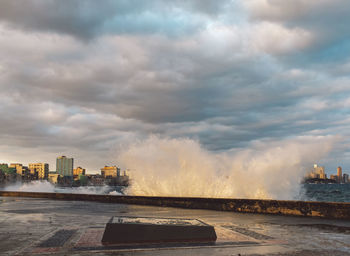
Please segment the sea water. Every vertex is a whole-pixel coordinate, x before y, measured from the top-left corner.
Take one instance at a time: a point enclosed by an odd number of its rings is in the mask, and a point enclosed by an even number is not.
[[[348,184],[303,184],[301,192],[303,200],[316,201],[340,202],[350,202],[350,183],[346,183]]]
[[[116,186],[111,187],[109,186],[94,186],[72,187],[57,187],[47,181],[35,181],[28,183],[19,183],[8,186],[2,189],[9,191],[40,192],[68,193],[91,194],[121,195],[129,195],[126,187]],[[346,184],[302,184],[299,188],[299,184],[295,186],[300,189],[299,195],[294,197],[284,198],[282,199],[291,200],[314,201],[343,202],[350,202],[350,183]],[[226,198],[250,198],[248,197],[232,196]],[[264,198],[267,199],[280,199],[278,198]]]

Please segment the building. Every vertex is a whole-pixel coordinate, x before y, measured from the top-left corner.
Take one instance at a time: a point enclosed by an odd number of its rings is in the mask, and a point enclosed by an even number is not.
[[[11,163],[9,167],[11,168],[15,168],[16,169],[16,173],[21,176],[22,176],[22,179],[27,180],[31,180],[31,176],[30,176],[31,174],[29,168],[26,166],[21,165],[23,164],[17,163]],[[33,172],[34,177],[35,176],[34,173],[36,172]]]
[[[337,175],[330,175],[330,179],[337,181],[338,179]]]
[[[120,180],[119,181],[121,185],[128,185],[129,183],[129,178],[130,180],[129,174],[129,170],[125,170],[124,169],[123,174],[124,175],[120,176]]]
[[[19,163],[11,163],[9,167],[11,168],[15,168],[17,173],[17,174],[22,175],[23,165]]]
[[[71,187],[73,184],[74,183],[73,176],[59,176],[58,180],[58,184],[61,186],[67,187]]]
[[[28,165],[31,174],[35,174],[37,171],[38,177],[38,179],[47,179],[48,177],[49,169],[49,165],[46,163],[29,163],[29,167]]]
[[[319,166],[316,164],[314,164],[314,166],[310,172],[306,175],[306,178],[317,179],[327,179],[327,175],[325,173],[325,168],[323,166]]]
[[[81,186],[86,186],[88,183],[88,177],[85,175],[79,175],[78,178],[79,176],[79,181]]]
[[[326,179],[325,168],[322,166],[318,166],[316,163],[314,166],[314,173],[316,174],[317,178],[324,179]]]
[[[78,168],[73,169],[73,176],[85,175],[86,170],[85,169],[81,167],[76,167]]]
[[[35,180],[37,179],[37,172],[36,175],[32,175],[30,172],[29,168],[26,166],[22,166],[21,177],[22,177],[22,181],[26,181]]]
[[[123,176],[129,176],[130,174],[130,173],[129,169],[123,171]]]
[[[59,174],[55,173],[50,173],[49,172],[48,177],[49,182],[54,183],[52,184],[57,184],[59,179]]]
[[[87,176],[88,180],[88,184],[94,186],[101,186],[105,185],[105,178],[99,175],[89,175]]]
[[[73,176],[73,172],[74,160],[73,158],[68,158],[65,156],[61,156],[56,159],[56,173],[62,176]]]
[[[101,175],[104,177],[120,177],[120,168],[119,168],[116,166],[106,166],[103,168],[101,168]]]
[[[80,177],[85,175],[85,169],[81,167],[76,167],[78,168],[73,169],[73,178],[75,181],[80,180]]]
[[[342,168],[339,166],[337,169],[338,182],[341,183],[343,182],[342,178],[343,178],[342,172]]]
[[[343,175],[343,182],[345,183],[349,183],[350,182],[349,177],[349,175],[345,173]]]

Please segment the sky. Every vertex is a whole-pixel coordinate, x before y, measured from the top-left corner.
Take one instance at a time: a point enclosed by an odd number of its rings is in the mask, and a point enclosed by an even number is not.
[[[274,146],[287,140],[315,140],[327,138],[337,141],[327,156],[310,160],[325,166],[328,173],[334,173],[338,165],[350,171],[350,15],[350,2],[346,0],[188,0],[159,1],[129,0],[84,0],[57,1],[51,0],[0,0],[0,162],[48,162],[51,170],[55,170],[55,158],[60,155],[74,157],[75,163],[93,172],[106,165],[117,164],[118,155],[136,141],[149,141],[150,136],[173,139],[186,138],[196,141],[210,152],[239,151],[273,141]]]

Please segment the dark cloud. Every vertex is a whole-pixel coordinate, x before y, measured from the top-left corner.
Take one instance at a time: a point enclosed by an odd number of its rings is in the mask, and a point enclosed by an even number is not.
[[[104,6],[94,1],[70,1],[65,3],[57,1],[42,1],[1,1],[0,16],[2,20],[10,24],[23,29],[47,31],[70,34],[80,36],[86,38],[93,36],[101,29],[105,21],[113,17],[115,11],[111,8],[111,3],[109,0]]]
[[[174,1],[170,4],[163,1],[53,1],[0,1],[0,95],[2,99],[0,110],[2,124],[0,128],[1,152],[8,159],[14,159],[16,147],[22,157],[31,150],[52,156],[59,153],[74,154],[86,160],[95,170],[104,160],[112,161],[116,153],[131,141],[145,138],[151,134],[158,134],[165,137],[190,137],[198,140],[211,150],[217,151],[248,147],[253,143],[274,139],[282,140],[288,137],[307,136],[342,135],[348,142],[350,96],[349,77],[350,65],[348,35],[344,1],[323,1],[317,6],[306,1],[284,4],[278,1],[247,1],[248,4],[236,1]]]
[[[212,1],[173,1],[170,3],[156,0],[150,1],[134,0],[130,1],[119,1],[105,0],[101,1],[87,0],[86,1],[74,0],[66,2],[51,0],[30,0],[8,1],[0,1],[0,19],[11,26],[25,30],[41,31],[67,34],[84,39],[90,39],[105,33],[110,34],[141,34],[156,33],[172,35],[179,35],[192,32],[202,26],[200,15],[217,15],[223,8],[227,7],[229,1],[223,1],[219,4]]]

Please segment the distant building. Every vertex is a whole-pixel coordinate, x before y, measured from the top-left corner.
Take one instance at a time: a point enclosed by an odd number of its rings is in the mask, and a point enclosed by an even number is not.
[[[343,182],[342,178],[343,178],[342,172],[342,168],[339,166],[337,169],[338,182],[341,183]]]
[[[61,186],[67,187],[71,187],[72,186],[74,182],[73,180],[73,176],[59,176],[58,180],[58,184]]]
[[[15,168],[17,173],[18,174],[20,174],[21,176],[22,172],[22,167],[23,165],[19,163],[11,163],[9,167],[11,168]]]
[[[124,175],[120,176],[119,183],[122,185],[128,185],[129,183],[129,178],[130,180],[129,174],[130,174],[129,170],[125,170],[124,169],[123,174]]]
[[[17,171],[17,173],[21,175],[22,176],[22,180],[31,180],[34,176],[35,178],[35,174],[33,177],[30,173],[30,171],[28,167],[26,166],[22,166],[21,169],[21,173],[18,172],[18,168]]]
[[[128,169],[123,171],[123,176],[129,176],[129,172],[130,173]]]
[[[330,175],[330,179],[337,181],[338,179],[337,175]]]
[[[11,163],[9,167],[11,168],[15,168],[16,169],[16,173],[21,176],[23,177],[21,178],[25,180],[29,180],[31,179],[30,172],[29,168],[26,166],[21,165],[23,164],[17,163]]]
[[[86,175],[82,175],[82,174],[77,177],[79,177],[79,181],[81,186],[86,186],[88,183],[88,177]]]
[[[73,176],[85,175],[86,170],[85,169],[81,167],[76,167],[78,168],[73,169]]]
[[[90,185],[97,186],[101,186],[105,185],[105,178],[99,175],[88,175],[87,178],[88,178],[88,182]]]
[[[314,172],[316,173],[317,177],[318,178],[322,179],[326,179],[325,168],[322,166],[314,165]]]
[[[116,166],[106,166],[103,168],[101,168],[101,175],[104,177],[120,177],[120,168],[119,168]]]
[[[306,178],[309,178],[314,179],[316,178],[321,179],[326,179],[327,177],[327,175],[325,173],[325,168],[323,166],[319,166],[316,164],[314,164],[314,166],[312,170],[306,175]]]
[[[49,182],[54,183],[52,184],[57,184],[59,179],[59,174],[55,173],[50,173],[49,172],[48,177]]]
[[[345,173],[343,175],[343,182],[345,183],[349,183],[350,182],[349,177],[349,175]]]
[[[65,156],[61,156],[56,159],[56,173],[62,176],[73,176],[73,172],[74,160],[73,158],[68,158]]]
[[[48,178],[49,170],[49,165],[46,163],[29,163],[29,167],[28,165],[31,174],[33,174],[37,173],[38,177],[38,179],[46,179]]]

